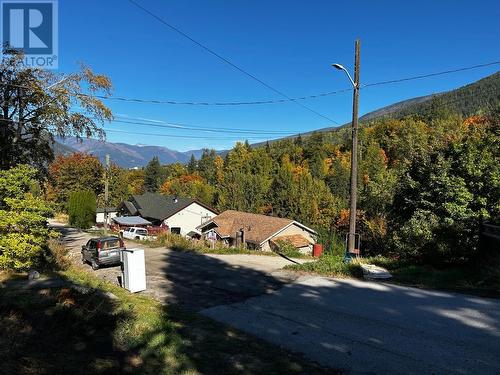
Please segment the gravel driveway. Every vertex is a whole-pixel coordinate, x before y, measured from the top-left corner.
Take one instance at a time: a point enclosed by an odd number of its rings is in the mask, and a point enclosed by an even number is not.
[[[232,255],[204,254],[174,251],[164,248],[145,248],[147,289],[144,293],[166,304],[179,304],[194,311],[214,306],[238,302],[276,290],[297,279],[298,275],[281,269],[286,265],[291,264],[289,260],[276,256],[236,254]],[[70,250],[70,254],[74,264],[82,267],[89,272],[93,272],[101,278],[118,284],[118,277],[121,273],[119,267],[105,267],[94,272],[89,265],[82,265],[80,251],[82,246],[94,235],[71,228],[64,227],[53,222],[52,224],[63,233],[63,240]],[[128,248],[139,247],[133,242],[125,243]],[[294,260],[300,262],[304,260]]]

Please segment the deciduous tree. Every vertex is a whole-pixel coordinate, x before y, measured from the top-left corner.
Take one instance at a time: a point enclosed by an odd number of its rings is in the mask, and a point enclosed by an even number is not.
[[[75,153],[67,156],[60,155],[50,164],[49,171],[49,180],[54,190],[53,195],[55,199],[56,203],[60,204],[62,208],[67,207],[69,196],[72,192],[84,190],[91,190],[97,195],[102,193],[104,186],[104,170],[99,160],[94,156],[82,153]]]
[[[112,111],[92,94],[109,95],[112,87],[111,82],[108,77],[94,73],[89,67],[82,65],[81,71],[64,76],[48,70],[23,66],[23,55],[17,51],[5,49],[3,58],[0,64],[0,169],[6,169],[21,163],[26,163],[36,166],[41,174],[46,169],[47,163],[53,159],[52,145],[55,136],[104,137],[103,123],[112,119]]]

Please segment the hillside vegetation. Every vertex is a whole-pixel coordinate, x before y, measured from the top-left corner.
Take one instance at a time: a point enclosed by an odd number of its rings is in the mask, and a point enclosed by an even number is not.
[[[389,114],[393,117],[400,118],[412,114],[418,114],[424,116],[434,115],[436,108],[443,112],[456,113],[466,117],[474,114],[480,111],[487,112],[493,110],[500,100],[500,71],[494,74],[478,81],[455,90],[441,94],[425,97],[423,101],[409,102],[401,108],[396,108]]]

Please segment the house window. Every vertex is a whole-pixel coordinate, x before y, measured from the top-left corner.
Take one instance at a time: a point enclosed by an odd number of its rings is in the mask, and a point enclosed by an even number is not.
[[[179,227],[172,227],[171,229],[171,233],[174,234],[181,234],[181,228]]]

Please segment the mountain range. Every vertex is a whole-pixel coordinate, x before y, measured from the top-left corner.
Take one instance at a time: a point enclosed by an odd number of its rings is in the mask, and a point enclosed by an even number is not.
[[[145,166],[154,156],[158,157],[161,164],[168,164],[176,162],[187,163],[193,154],[198,159],[201,155],[203,150],[195,150],[182,152],[159,146],[138,145],[134,145],[123,143],[106,142],[91,138],[87,139],[79,140],[75,137],[68,137],[63,139],[59,137],[56,141],[56,152],[67,154],[73,152],[80,152],[92,154],[104,162],[106,154],[109,154],[112,162],[124,168],[132,168]]]
[[[471,115],[481,110],[488,110],[494,108],[500,103],[500,71],[461,88],[442,93],[414,98],[392,104],[368,113],[360,117],[361,123],[384,117],[392,117],[399,118],[413,113],[424,114],[430,111],[437,106],[441,108],[467,116]],[[66,154],[77,151],[93,154],[103,162],[107,153],[112,161],[118,165],[125,168],[143,167],[156,155],[162,164],[168,164],[176,162],[187,163],[192,155],[199,159],[203,150],[193,150],[181,152],[158,146],[134,145],[123,143],[104,142],[94,139],[85,139],[81,142],[72,136],[64,139],[58,138],[54,147],[55,153]],[[347,123],[339,127],[332,127],[324,128],[301,134],[305,136],[314,132],[329,132],[351,124]],[[258,146],[265,143],[261,142],[251,146]],[[222,154],[228,151],[218,151]],[[297,136],[288,136],[292,138]]]

